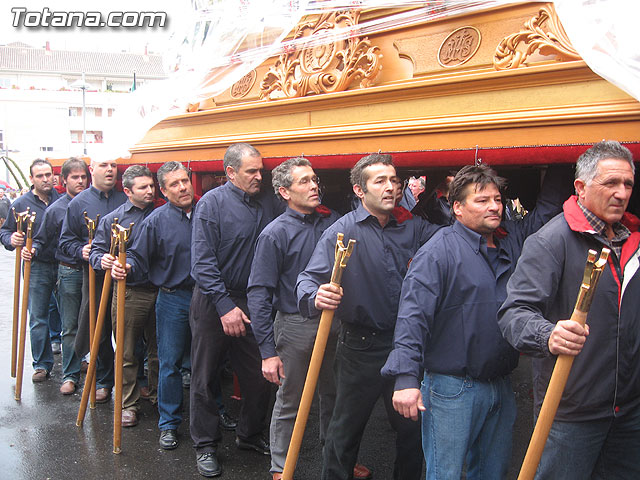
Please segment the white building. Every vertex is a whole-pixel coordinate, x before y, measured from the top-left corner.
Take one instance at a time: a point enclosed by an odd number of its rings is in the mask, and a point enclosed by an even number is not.
[[[146,83],[166,78],[160,55],[146,54],[69,51],[50,50],[48,42],[45,48],[35,48],[23,43],[16,43],[0,46],[0,148],[20,164],[24,172],[28,175],[28,166],[33,159],[47,157],[60,158],[84,154],[83,121],[86,121],[86,153],[89,157],[99,155],[109,140],[109,125],[115,112],[125,101],[134,84],[134,73],[137,87]],[[85,115],[83,120],[83,104],[82,77],[83,71],[85,75]],[[4,179],[4,168],[0,168],[0,174]]]

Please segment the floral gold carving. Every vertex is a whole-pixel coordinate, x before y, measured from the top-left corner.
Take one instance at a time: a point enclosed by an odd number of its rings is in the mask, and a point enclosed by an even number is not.
[[[571,43],[551,3],[539,9],[539,13],[524,24],[524,29],[503,39],[497,47],[494,57],[494,66],[497,70],[512,69],[522,66],[530,55],[537,51],[546,56],[555,55],[559,61],[579,60],[580,56]]]
[[[299,24],[294,33],[293,47],[286,49],[267,73],[261,83],[261,98],[273,99],[287,97],[303,97],[310,94],[320,94],[344,91],[357,81],[362,89],[367,87],[375,78],[381,69],[381,55],[378,47],[372,46],[368,38],[350,34],[344,39],[344,32],[358,24],[359,12],[351,10],[329,12],[322,14],[318,17]]]
[[[255,70],[251,70],[250,72],[245,75],[231,86],[230,93],[232,98],[237,99],[242,98],[247,95],[253,86],[255,82],[257,75]]]
[[[480,45],[481,37],[480,33],[475,27],[465,26],[455,30],[445,38],[440,47],[438,53],[438,61],[442,67],[453,67],[461,65],[465,63],[473,57],[477,51]]]

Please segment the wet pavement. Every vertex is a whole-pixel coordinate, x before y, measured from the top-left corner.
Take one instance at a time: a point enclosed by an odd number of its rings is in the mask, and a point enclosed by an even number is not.
[[[33,384],[29,340],[27,336],[22,401],[15,401],[15,379],[10,377],[14,253],[0,248],[0,365],[0,479],[25,480],[53,479],[200,479],[195,466],[195,456],[188,433],[188,390],[185,390],[185,419],[179,430],[180,443],[177,449],[165,452],[158,446],[157,411],[149,402],[143,401],[139,425],[133,428],[123,429],[121,455],[112,454],[113,402],[97,406],[94,410],[87,409],[83,428],[75,426],[82,389],[67,398],[59,393],[61,378],[61,355],[55,356],[55,365],[50,379],[40,384]],[[359,460],[373,470],[375,479],[392,479],[394,434],[388,424],[383,406],[379,402],[369,423],[362,443]],[[218,449],[218,457],[223,467],[223,479],[269,479],[270,458],[253,452],[239,451],[235,446],[234,432],[224,432],[223,440]],[[530,368],[527,361],[522,361],[513,378],[519,409],[514,436],[514,452],[509,478],[516,478],[531,432]],[[300,480],[320,478],[321,448],[318,439],[317,412],[314,404],[301,450],[295,478]],[[232,388],[231,380],[223,380],[226,409],[237,417],[238,402],[229,398]]]

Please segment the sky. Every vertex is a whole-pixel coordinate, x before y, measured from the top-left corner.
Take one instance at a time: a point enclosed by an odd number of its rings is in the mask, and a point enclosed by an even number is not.
[[[183,25],[190,6],[190,0],[109,0],[108,2],[92,0],[59,0],[55,1],[29,0],[11,0],[0,3],[0,45],[18,41],[42,48],[48,40],[52,49],[70,50],[127,51],[134,53],[143,53],[146,45],[150,52],[161,53],[167,48],[171,32]],[[133,28],[109,27],[82,28],[45,26],[36,27],[14,26],[14,22],[22,23],[35,22],[41,17],[46,23],[46,7],[51,13],[49,23],[62,18],[70,12],[100,12],[105,19],[111,12],[166,12],[167,21],[164,28],[137,27]],[[29,16],[16,10],[22,8],[29,12]]]

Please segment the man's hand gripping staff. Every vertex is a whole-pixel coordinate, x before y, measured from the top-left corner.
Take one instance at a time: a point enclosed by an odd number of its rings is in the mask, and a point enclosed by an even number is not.
[[[523,480],[533,479],[540,460],[575,357],[581,349],[588,331],[586,320],[600,276],[605,268],[610,251],[608,248],[603,248],[597,261],[597,251],[589,250],[582,282],[571,319],[559,322],[549,340],[550,353],[560,352],[556,362],[538,418],[518,479]],[[581,332],[580,341],[575,342],[576,332]]]
[[[330,283],[319,286],[315,302],[317,308],[323,310],[319,325],[299,408],[286,459],[282,479],[287,480],[292,480],[298,456],[317,382],[334,314],[339,304],[343,294],[340,285],[343,272],[353,251],[356,240],[350,239],[346,248],[343,243],[344,234],[338,232],[335,253],[335,259]]]

